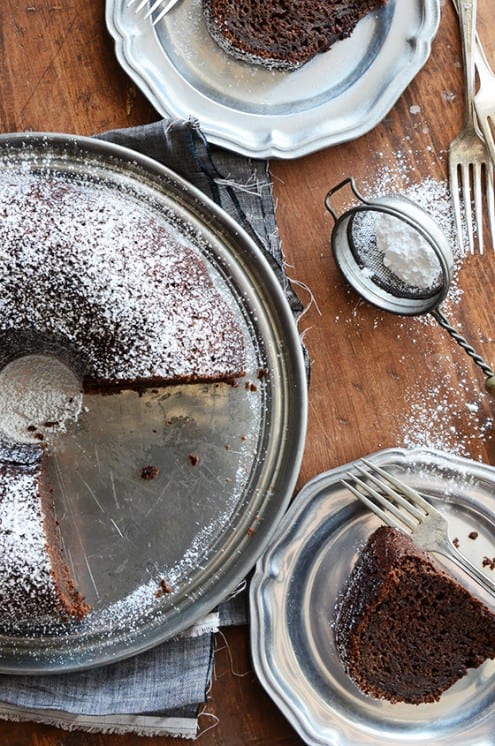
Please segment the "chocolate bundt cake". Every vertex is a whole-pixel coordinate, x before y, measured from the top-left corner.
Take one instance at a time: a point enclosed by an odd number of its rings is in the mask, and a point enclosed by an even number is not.
[[[82,619],[90,609],[76,588],[62,555],[50,488],[45,482],[44,453],[39,447],[31,464],[17,465],[0,465],[0,618],[12,620],[31,618],[42,622],[52,618],[55,613],[62,621],[71,618]]]
[[[227,53],[242,61],[261,65],[270,69],[295,70],[320,53],[327,52],[335,42],[349,37],[356,25],[364,16],[386,4],[387,0],[245,0],[241,3],[234,0],[203,0],[203,11],[208,31],[216,43]]]
[[[495,615],[452,577],[428,554],[418,549],[410,538],[396,529],[381,527],[374,532],[361,552],[340,601],[335,624],[335,638],[338,651],[346,671],[364,693],[393,703],[402,702],[417,704],[435,701],[471,668],[477,667],[487,659],[495,657]]]
[[[0,174],[0,386],[5,386],[6,375],[21,360],[35,361],[38,382],[43,380],[41,359],[55,359],[70,370],[81,391],[111,393],[126,388],[154,387],[172,383],[231,381],[245,372],[245,335],[227,300],[216,287],[202,254],[177,234],[144,203],[127,194],[125,199],[104,187],[73,178]],[[0,540],[2,544],[0,579],[0,624],[35,619],[51,614],[60,619],[82,619],[88,608],[76,589],[62,558],[45,463],[49,451],[39,422],[24,429],[11,425],[17,409],[9,403],[0,414]],[[70,407],[59,401],[57,405],[63,415],[77,420],[77,408],[71,396]],[[0,395],[0,401],[5,403],[18,394],[13,387]],[[45,391],[30,397],[36,402],[50,396]],[[45,429],[57,424],[42,418]]]
[[[55,179],[48,181],[26,178],[0,182],[0,366],[16,355],[47,352],[58,355],[79,372],[85,383],[125,385],[131,383],[223,380],[241,375],[245,365],[243,335],[229,308],[213,285],[204,261],[198,252],[188,247],[141,207],[129,213],[129,199],[123,205],[105,191]]]

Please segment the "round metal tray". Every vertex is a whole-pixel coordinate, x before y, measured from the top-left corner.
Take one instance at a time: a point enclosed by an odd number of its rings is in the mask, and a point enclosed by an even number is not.
[[[155,161],[119,146],[88,138],[38,133],[0,136],[0,165],[9,176],[31,174],[40,179],[61,178],[80,181],[112,195],[134,210],[142,205],[197,251],[205,260],[214,283],[232,307],[244,329],[248,351],[248,374],[236,387],[226,384],[195,384],[152,389],[141,395],[131,390],[107,396],[85,395],[83,414],[59,441],[50,458],[49,468],[66,553],[77,583],[94,609],[83,622],[42,628],[37,623],[0,630],[0,672],[40,672],[86,668],[135,654],[179,633],[200,619],[236,588],[267,544],[292,495],[303,451],[306,427],[307,383],[300,341],[294,319],[281,287],[261,251],[233,220],[195,188]],[[148,463],[160,467],[159,479],[143,481],[140,469]],[[172,592],[159,593],[161,584]]]

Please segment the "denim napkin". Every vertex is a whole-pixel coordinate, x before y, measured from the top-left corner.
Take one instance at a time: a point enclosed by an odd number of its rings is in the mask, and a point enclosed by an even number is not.
[[[198,720],[201,706],[205,703],[212,676],[215,632],[220,626],[247,623],[246,595],[241,590],[188,632],[151,650],[114,664],[74,673],[33,676],[0,675],[0,718],[21,721],[37,721],[70,730],[78,729],[93,732],[133,733],[143,735],[169,735],[195,739],[201,726]],[[285,274],[275,218],[267,161],[247,158],[209,145],[195,120],[162,120],[148,125],[103,133],[97,137],[131,148],[164,164],[204,192],[241,225],[263,250],[285,291],[296,317],[303,309]]]

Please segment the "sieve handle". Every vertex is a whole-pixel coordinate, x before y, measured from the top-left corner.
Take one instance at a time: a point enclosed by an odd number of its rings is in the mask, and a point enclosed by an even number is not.
[[[473,360],[480,368],[487,377],[485,383],[485,388],[490,395],[495,398],[495,373],[485,360],[484,360],[458,331],[451,325],[443,314],[439,309],[435,309],[430,312],[435,319],[452,337],[457,343]]]
[[[353,177],[348,177],[327,192],[324,202],[326,208],[332,216],[335,222],[337,222],[338,218],[337,214],[331,203],[331,200],[334,194],[346,186],[349,185],[356,198],[365,204],[369,204],[365,198],[360,194],[355,184]]]

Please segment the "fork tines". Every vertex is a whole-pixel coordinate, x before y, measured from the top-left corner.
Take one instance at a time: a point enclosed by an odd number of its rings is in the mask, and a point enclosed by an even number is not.
[[[495,593],[495,583],[466,557],[456,549],[449,536],[448,523],[446,517],[431,504],[418,492],[382,468],[368,460],[361,459],[365,467],[354,463],[354,471],[348,475],[348,479],[343,479],[342,483],[386,524],[411,535],[415,543],[423,550],[438,552],[448,557],[491,593]]]
[[[387,524],[403,531],[412,532],[417,526],[419,522],[425,518],[431,508],[428,502],[402,482],[380,467],[364,458],[360,460],[369,468],[364,468],[359,463],[354,466],[362,476],[358,476],[354,473],[348,473],[348,479],[341,480],[349,490]],[[388,482],[385,495],[383,481],[368,470],[370,469]]]
[[[449,178],[459,246],[463,248],[466,234],[469,253],[474,255],[476,243],[480,254],[484,254],[484,238],[485,222],[482,217],[486,211],[488,218],[488,225],[492,245],[495,247],[495,223],[494,168],[485,143],[474,138],[469,142],[473,150],[469,153],[463,142],[452,143],[449,154]]]
[[[148,18],[153,15],[158,8],[165,4],[158,15],[152,20],[153,26],[157,23],[175,6],[178,0],[160,0],[155,0],[151,5],[143,17]],[[138,14],[143,10],[148,3],[148,0],[141,0],[135,9],[135,13]],[[131,7],[137,0],[129,0],[126,7]]]

